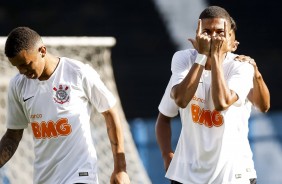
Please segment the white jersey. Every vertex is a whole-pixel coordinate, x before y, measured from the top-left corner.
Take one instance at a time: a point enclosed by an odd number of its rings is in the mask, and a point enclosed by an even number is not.
[[[172,86],[172,82],[171,77],[165,91],[165,92],[158,107],[158,110],[164,115],[168,117],[174,117],[178,115],[179,108],[172,98],[170,97],[170,93]],[[253,158],[253,154],[249,144],[249,142],[245,142],[244,149],[241,150],[246,152],[245,153],[243,159],[245,163],[247,163],[246,171],[249,176],[250,180],[252,178],[257,178],[256,172],[254,166]],[[244,127],[246,127],[242,129],[243,133],[243,136],[248,136],[249,131],[248,122],[251,112],[252,106],[251,102],[248,100],[246,100],[245,105],[242,109],[243,116],[242,117],[242,122],[244,122]]]
[[[174,117],[178,115],[178,112],[179,108],[172,98],[170,97],[170,93],[172,86],[172,82],[171,77],[169,81],[169,82],[165,90],[165,92],[158,107],[159,111],[164,115],[168,117]]]
[[[182,124],[182,128],[180,136],[174,156],[167,171],[166,176],[171,179],[186,184],[216,184],[220,183],[227,184],[232,183],[249,184],[249,178],[246,173],[247,164],[242,162],[246,151],[241,146],[248,144],[248,139],[243,133],[245,122],[242,121],[245,114],[242,113],[246,97],[252,85],[253,69],[250,64],[234,61],[235,54],[229,53],[223,63],[224,76],[229,89],[235,91],[239,98],[234,104],[224,111],[219,112],[214,109],[211,93],[211,71],[204,70],[194,96],[185,109],[179,108]],[[178,84],[183,80],[194,63],[197,53],[194,49],[176,52],[172,60],[172,86]]]
[[[243,157],[242,162],[246,164],[246,174],[247,174],[249,178],[257,178],[256,172],[254,167],[253,156],[253,155],[249,142],[245,141],[243,145],[242,143],[242,150],[244,150],[245,151]],[[251,113],[252,108],[252,104],[247,98],[246,101],[241,113],[242,117],[242,127],[243,125],[242,132],[243,136],[245,136],[247,140],[248,139],[249,127],[248,121]]]
[[[177,116],[179,109],[179,108],[172,98],[170,97],[170,93],[172,86],[172,80],[170,79],[168,84],[165,90],[165,92],[158,107],[159,111],[163,114],[168,117],[173,117]],[[249,142],[245,142],[245,144],[241,146],[243,147],[244,146],[245,148],[241,150],[246,152],[244,154],[243,161],[242,162],[246,163],[246,171],[249,176],[248,178],[257,178],[256,172],[254,166],[253,158],[253,154],[249,144]],[[242,109],[243,116],[242,117],[242,121],[243,123],[245,128],[242,129],[243,135],[244,136],[248,137],[249,130],[248,123],[249,118],[251,113],[251,109],[252,105],[249,100],[246,100],[245,105]]]
[[[8,95],[9,103],[7,128],[12,129],[24,129],[30,124],[33,132],[35,157],[34,166],[34,184],[66,184],[81,183],[98,184],[96,151],[93,144],[90,129],[90,121],[91,107],[94,106],[99,112],[103,112],[113,107],[116,102],[115,98],[105,86],[97,73],[93,68],[78,61],[67,58],[60,58],[60,62],[51,77],[45,81],[40,81],[37,79],[28,79],[25,75],[18,74],[11,80]]]

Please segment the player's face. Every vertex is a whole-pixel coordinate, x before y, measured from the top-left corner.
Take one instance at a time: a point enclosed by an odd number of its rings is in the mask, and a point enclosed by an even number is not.
[[[43,47],[39,47],[39,48],[28,50],[23,50],[19,52],[16,56],[12,58],[8,58],[12,65],[17,67],[17,68],[21,74],[25,75],[29,78],[31,79],[35,79],[39,78],[42,74],[45,66],[45,61],[43,56],[42,58],[42,48],[44,49]]]
[[[231,52],[235,52],[237,49],[239,43],[236,39],[235,35],[235,31],[233,30],[231,30],[230,42],[230,46],[229,44]]]
[[[224,36],[224,22],[227,21],[223,18],[205,18],[207,19],[202,19],[202,33],[206,34],[212,37],[213,36]],[[230,30],[230,26],[228,20],[227,22],[227,32],[228,34]]]
[[[231,33],[230,40],[229,44],[230,43],[231,50],[232,52],[235,46],[235,33],[232,29]],[[236,50],[236,49],[235,48],[235,50]]]
[[[232,29],[231,34],[230,41],[231,45],[234,45],[235,41],[235,33]]]

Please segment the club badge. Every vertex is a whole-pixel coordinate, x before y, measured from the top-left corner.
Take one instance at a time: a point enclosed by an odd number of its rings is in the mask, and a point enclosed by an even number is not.
[[[54,87],[53,88],[54,94],[54,98],[53,98],[56,103],[63,104],[69,101],[69,87],[65,85],[59,85],[59,87],[58,88]]]

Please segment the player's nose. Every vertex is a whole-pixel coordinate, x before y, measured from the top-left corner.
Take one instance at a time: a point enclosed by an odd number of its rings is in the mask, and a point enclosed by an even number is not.
[[[217,37],[219,35],[215,32],[212,32],[211,35],[213,37]]]

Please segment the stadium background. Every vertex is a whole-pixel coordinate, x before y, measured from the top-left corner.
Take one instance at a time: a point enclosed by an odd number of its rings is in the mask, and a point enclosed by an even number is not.
[[[26,1],[18,0],[0,1],[0,36],[6,36],[10,30],[17,26],[29,26],[35,29],[43,36],[111,36],[116,38],[116,45],[112,49],[112,61],[117,87],[125,115],[132,128],[132,132],[144,163],[152,180],[158,182],[162,180],[155,180],[156,175],[149,166],[150,159],[146,157],[148,150],[156,150],[155,154],[159,156],[155,142],[153,127],[158,111],[157,107],[161,98],[170,75],[170,63],[173,53],[178,49],[192,47],[187,41],[188,35],[179,38],[188,43],[180,43],[173,32],[173,22],[179,20],[171,20],[165,15],[173,10],[161,9],[157,5],[162,3],[166,0],[121,1],[105,0],[84,0],[80,1],[68,0],[57,1],[53,0],[46,1],[30,0]],[[279,133],[281,120],[281,107],[282,101],[281,94],[282,64],[281,60],[282,56],[281,36],[282,28],[281,22],[282,14],[282,1],[268,0],[247,1],[241,0],[232,1],[214,0],[206,1],[199,5],[200,0],[176,0],[175,4],[185,3],[187,10],[182,6],[183,15],[181,20],[188,20],[192,17],[197,17],[199,12],[207,5],[219,5],[225,7],[235,19],[238,25],[237,38],[240,43],[237,53],[252,56],[256,61],[270,90],[271,96],[271,109],[267,115],[255,114],[251,120],[251,133],[250,137],[254,150],[255,155],[259,162],[265,160],[262,164],[257,166],[259,173],[264,172],[261,182],[270,183],[281,183],[282,179],[276,173],[281,167],[275,165],[281,162],[281,133]],[[273,152],[280,152],[280,157],[273,156]],[[261,153],[259,148],[269,151]],[[179,8],[179,6],[171,6],[171,8]],[[157,169],[162,167],[161,161]],[[193,25],[192,30],[196,28],[196,24]],[[273,168],[272,172],[266,170]],[[142,139],[147,135],[147,139]]]

